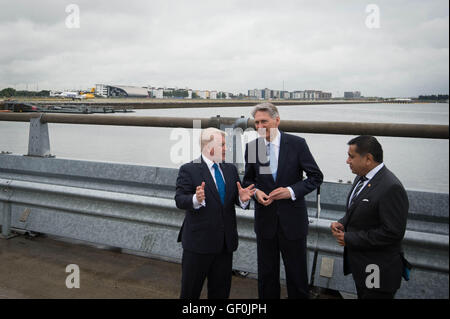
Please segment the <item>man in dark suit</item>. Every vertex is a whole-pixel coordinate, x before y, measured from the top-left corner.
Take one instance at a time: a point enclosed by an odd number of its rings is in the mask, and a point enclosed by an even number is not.
[[[377,298],[392,299],[400,286],[403,268],[401,243],[405,233],[409,206],[408,198],[404,187],[394,174],[383,164],[383,150],[376,138],[369,136],[359,136],[348,142],[349,147],[347,163],[356,177],[351,191],[347,199],[346,215],[337,222],[331,223],[331,230],[340,245],[344,247],[344,275],[352,273],[359,299],[373,299]]]
[[[175,199],[177,207],[187,212],[177,240],[182,242],[183,249],[182,264],[182,284],[180,298],[193,299],[199,299],[204,281],[208,278],[208,299],[225,299],[229,297],[231,284],[232,270],[232,256],[238,245],[238,237],[236,221],[235,204],[241,205],[244,209],[254,194],[253,184],[246,188],[242,188],[236,167],[232,164],[222,163],[225,158],[225,132],[210,127],[201,132],[201,146],[202,154],[199,159],[181,166],[176,184],[176,192]]]
[[[261,137],[247,144],[245,154],[245,168],[244,185],[254,184],[257,190],[255,194],[255,231],[257,239],[258,285],[259,299],[280,299],[280,251],[282,255],[285,267],[288,294],[288,298],[308,298],[309,294],[306,257],[306,250],[308,227],[308,216],[304,196],[320,186],[323,180],[323,176],[308,148],[306,141],[300,137],[284,133],[278,130],[280,119],[277,108],[271,102],[256,105],[252,113],[255,123],[255,127]],[[307,178],[302,175],[305,171]]]

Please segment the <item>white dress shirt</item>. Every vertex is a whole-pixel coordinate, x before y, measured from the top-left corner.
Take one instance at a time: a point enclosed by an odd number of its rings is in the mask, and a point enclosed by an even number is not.
[[[274,140],[270,142],[270,152],[274,151],[275,152],[275,156],[278,163],[279,158],[279,154],[281,141],[281,134],[279,130],[277,128],[277,135]],[[291,198],[294,202],[296,199],[295,194],[291,187],[285,187],[290,191],[291,197]],[[269,141],[266,141],[268,140],[264,138],[266,148],[269,143]],[[278,175],[278,170],[277,173]]]
[[[202,154],[202,158],[208,167],[209,171],[210,172],[214,182],[215,182],[217,188],[217,182],[215,176],[214,162],[212,161]],[[193,205],[194,209],[198,209],[203,206],[204,207],[206,207],[206,203],[204,199],[202,202],[203,203],[199,203],[197,199],[196,194],[194,194],[193,197]],[[242,208],[245,209],[250,201],[242,202],[239,197],[239,200]],[[221,173],[224,183],[226,183],[225,180],[222,170],[219,164],[218,163],[219,172]]]
[[[363,186],[360,189],[356,195],[358,195],[365,187],[374,176],[384,167],[384,163],[381,163],[375,167],[364,176],[368,179],[367,180],[363,182]],[[354,196],[353,192],[354,194],[357,185],[356,184],[349,199],[348,205],[350,206],[351,200]]]

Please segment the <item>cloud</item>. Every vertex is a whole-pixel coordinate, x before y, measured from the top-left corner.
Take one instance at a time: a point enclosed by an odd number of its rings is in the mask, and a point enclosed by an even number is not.
[[[86,88],[98,83],[116,83],[134,85],[174,86],[242,92],[252,88],[265,88],[282,89],[283,81],[287,90],[308,89],[322,89],[341,96],[346,90],[360,90],[365,96],[413,96],[430,93],[448,93],[449,23],[447,1],[379,1],[380,17],[380,29],[366,28],[366,4],[356,1],[337,2],[333,1],[308,2],[295,0],[265,1],[136,1],[77,1],[80,11],[80,29],[69,29],[64,25],[68,14],[64,10],[71,1],[42,1],[36,2],[0,0],[0,42],[4,48],[0,51],[0,87],[13,86],[24,88],[26,84],[39,83],[39,88],[59,89]]]

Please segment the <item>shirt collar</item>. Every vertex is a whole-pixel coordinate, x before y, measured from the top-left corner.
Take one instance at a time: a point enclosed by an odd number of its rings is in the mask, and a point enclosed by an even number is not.
[[[368,173],[364,176],[370,180],[371,179],[384,167],[384,163],[381,163],[374,168]]]
[[[270,143],[278,147],[280,146],[281,136],[281,134],[278,128],[277,130],[277,134],[276,138],[272,141]],[[265,137],[264,140],[266,145],[266,147],[269,143]]]
[[[203,159],[203,160],[206,164],[211,171],[213,164],[214,166],[214,162],[212,161],[203,154],[201,155]]]

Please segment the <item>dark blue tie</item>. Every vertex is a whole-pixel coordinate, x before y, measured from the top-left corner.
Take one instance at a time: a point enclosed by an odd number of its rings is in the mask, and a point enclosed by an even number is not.
[[[224,205],[225,201],[225,183],[221,174],[218,166],[216,162],[215,164],[214,162],[213,167],[215,171],[215,178],[218,190],[222,204]]]

